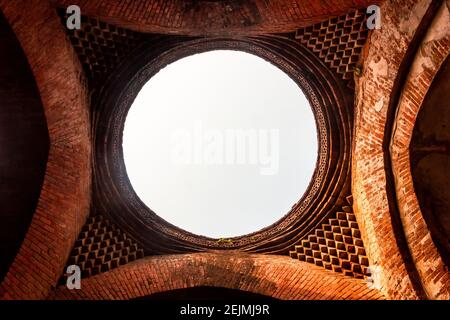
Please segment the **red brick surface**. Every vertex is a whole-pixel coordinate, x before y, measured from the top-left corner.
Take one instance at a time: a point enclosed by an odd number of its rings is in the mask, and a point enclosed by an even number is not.
[[[210,286],[241,290],[256,293],[281,299],[300,299],[304,300],[321,299],[339,300],[344,299],[384,299],[378,290],[371,288],[366,281],[344,276],[307,263],[296,261],[285,256],[254,255],[231,252],[215,252],[178,255],[169,255],[161,257],[150,257],[142,259],[105,273],[81,281],[81,290],[69,290],[63,285],[50,295],[50,299],[132,299],[170,290],[200,286]]]
[[[450,278],[439,253],[433,241],[429,230],[422,214],[414,188],[410,164],[410,144],[416,119],[426,95],[436,74],[450,52],[450,21],[449,10],[444,3],[430,28],[412,65],[407,81],[404,85],[402,95],[397,110],[394,130],[391,142],[391,155],[396,187],[397,200],[408,245],[413,259],[428,297],[434,299],[450,299]]]
[[[398,75],[399,68],[416,31],[431,1],[402,0],[400,1],[387,1],[382,5],[383,18],[382,29],[372,33],[364,64],[363,75],[357,81],[357,90],[355,124],[355,136],[353,156],[352,185],[355,212],[362,231],[362,235],[370,262],[375,283],[386,296],[393,299],[417,299],[420,295],[413,286],[413,281],[401,254],[401,249],[397,243],[393,225],[395,222],[390,211],[386,186],[387,181],[385,169],[383,141],[386,127],[388,107],[393,96],[394,81]],[[430,249],[429,243],[417,243],[426,238],[427,231],[418,232],[413,238],[410,237],[411,229],[410,221],[418,207],[402,210],[407,240],[415,242],[421,249],[410,248],[412,257],[418,264],[414,267],[420,270],[421,266],[420,260],[427,261],[427,256],[417,257],[425,250]],[[425,93],[431,79],[426,71],[423,76],[428,78],[419,92],[411,91],[411,82],[406,85],[405,97],[413,93],[414,97],[420,97]],[[398,119],[398,128],[412,130],[413,120],[405,121]],[[448,49],[441,47],[442,54],[434,53],[436,59],[441,60],[440,55],[448,53]],[[400,205],[410,201],[400,192]],[[396,166],[396,170],[401,170],[410,165],[404,162],[402,168]],[[437,289],[432,290],[436,294],[431,294],[428,298],[436,298]],[[407,196],[412,196],[411,188],[407,191]],[[397,188],[407,187],[400,182]],[[418,230],[421,225],[415,225],[413,229]],[[437,280],[436,285],[444,285]],[[440,278],[433,272],[433,277]],[[420,104],[420,98],[416,101]],[[432,262],[426,269],[431,267]],[[430,281],[432,276],[428,275]]]
[[[34,74],[46,115],[50,139],[49,156],[44,181],[36,211],[25,239],[5,279],[0,286],[0,299],[129,299],[169,290],[198,286],[213,286],[248,291],[283,299],[415,299],[422,296],[413,281],[419,281],[429,299],[449,299],[449,276],[432,241],[413,189],[408,149],[417,114],[435,76],[450,50],[450,40],[439,19],[432,25],[419,50],[402,90],[395,120],[390,153],[401,225],[397,226],[391,209],[386,168],[386,128],[389,121],[389,105],[395,102],[395,81],[418,27],[432,0],[386,0],[382,6],[382,29],[372,32],[365,47],[362,74],[356,81],[355,122],[352,161],[352,190],[355,214],[370,264],[374,287],[369,287],[365,280],[352,278],[285,257],[269,255],[250,255],[237,252],[218,252],[148,257],[83,280],[81,290],[69,290],[64,287],[52,290],[61,275],[70,252],[90,210],[91,192],[91,146],[87,90],[81,65],[63,29],[54,7],[45,1],[31,0],[18,1],[0,0],[0,7],[19,40]],[[52,3],[80,5],[84,14],[136,30],[180,34],[244,34],[289,31],[345,13],[351,8],[359,8],[369,4],[364,0],[302,1],[243,1],[201,2],[179,1],[59,0]],[[403,254],[405,250],[411,255],[413,267],[419,274],[416,280]],[[398,240],[398,226],[406,239],[405,248]]]
[[[122,0],[101,0],[97,1],[75,0],[55,0],[55,4],[66,7],[73,4],[79,5],[83,14],[123,27],[138,31],[179,34],[202,35],[208,34],[223,35],[288,32],[293,31],[300,27],[314,24],[335,16],[345,14],[352,9],[365,8],[372,4],[382,2],[378,0],[278,0],[274,1],[260,0],[229,0],[212,2],[191,0],[182,1],[170,0],[154,0],[144,1]]]
[[[45,1],[15,1],[1,0],[0,6],[21,44],[34,74],[46,115],[50,139],[49,156],[44,181],[36,211],[25,239],[9,271],[0,287],[0,297],[7,299],[38,299],[46,297],[51,287],[55,285],[62,271],[70,250],[89,211],[91,178],[90,161],[91,150],[89,136],[87,100],[85,86],[80,82],[82,72],[76,56],[66,38],[59,19],[54,9]]]

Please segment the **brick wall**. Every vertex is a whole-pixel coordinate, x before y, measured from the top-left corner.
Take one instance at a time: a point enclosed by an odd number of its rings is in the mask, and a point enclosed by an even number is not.
[[[56,12],[48,3],[38,0],[16,1],[0,0],[0,7],[15,33],[24,51],[33,72],[43,105],[50,137],[50,147],[46,171],[40,197],[29,230],[17,255],[0,287],[0,298],[9,299],[36,299],[45,298],[60,276],[72,246],[89,211],[91,178],[90,169],[90,159],[91,153],[89,136],[87,100],[85,86],[79,81],[82,77],[82,69],[70,44],[67,40]]]
[[[66,7],[73,4],[79,5],[84,15],[98,18],[106,22],[137,31],[179,34],[200,35],[214,34],[223,35],[288,32],[304,26],[320,22],[334,16],[345,14],[351,9],[364,8],[372,4],[382,2],[378,0],[278,0],[274,1],[262,0],[230,0],[209,2],[192,0],[182,1],[155,0],[143,1],[121,0],[101,0],[97,1],[75,0],[55,0],[57,5]]]
[[[410,164],[410,144],[416,119],[428,91],[435,76],[450,52],[450,23],[449,8],[444,2],[422,42],[419,50],[412,65],[398,105],[393,134],[390,147],[392,166],[394,172],[397,201],[407,242],[413,259],[428,297],[434,299],[450,299],[450,278],[443,261],[433,241],[428,227],[421,211],[414,187]]]
[[[401,0],[399,1],[385,1],[382,6],[383,17],[381,29],[372,33],[365,51],[363,74],[357,81],[357,93],[355,111],[355,135],[352,171],[352,191],[354,198],[354,208],[371,265],[375,283],[386,296],[393,299],[415,299],[423,297],[423,285],[415,273],[416,266],[404,259],[409,255],[414,259],[415,253],[411,253],[409,248],[400,241],[395,229],[399,227],[391,206],[393,200],[389,200],[388,180],[385,164],[387,147],[384,143],[388,118],[389,105],[395,102],[395,81],[400,75],[400,68],[420,24],[432,1],[424,0]],[[405,128],[404,124],[399,122],[399,127]],[[412,126],[411,119],[408,124]]]
[[[150,257],[141,259],[109,272],[82,280],[80,290],[69,290],[65,286],[61,286],[50,295],[49,299],[132,299],[146,296],[155,293],[178,289],[202,286],[208,286],[234,289],[256,293],[280,299],[300,299],[304,300],[321,299],[335,300],[340,299],[384,299],[378,290],[371,288],[365,280],[351,278],[304,262],[295,261],[289,257],[239,253],[233,252],[216,252]]]

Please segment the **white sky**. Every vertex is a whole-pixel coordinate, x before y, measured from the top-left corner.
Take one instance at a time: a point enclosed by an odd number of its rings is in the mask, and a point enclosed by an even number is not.
[[[317,140],[315,123],[309,103],[297,85],[282,71],[259,57],[241,52],[220,50],[195,55],[179,60],[163,69],[146,84],[138,95],[129,112],[125,125],[123,141],[124,157],[128,175],[136,192],[143,202],[165,220],[190,232],[215,238],[225,238],[247,234],[271,225],[285,215],[300,198],[308,186],[314,170],[317,157]],[[244,154],[245,165],[236,162],[221,163],[216,160],[239,152],[232,144],[225,145],[226,132],[236,133],[238,129],[258,134],[247,152],[255,151],[257,156],[256,162],[249,161],[248,154]],[[269,173],[264,171],[264,167],[270,167]],[[174,157],[181,154],[188,157]],[[205,159],[205,153],[211,157]]]

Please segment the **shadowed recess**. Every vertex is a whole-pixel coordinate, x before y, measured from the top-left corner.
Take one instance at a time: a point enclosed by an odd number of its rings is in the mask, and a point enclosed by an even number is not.
[[[18,251],[27,231],[36,207],[44,177],[49,146],[49,140],[45,116],[36,84],[26,58],[14,33],[0,11],[0,172],[0,283]]]

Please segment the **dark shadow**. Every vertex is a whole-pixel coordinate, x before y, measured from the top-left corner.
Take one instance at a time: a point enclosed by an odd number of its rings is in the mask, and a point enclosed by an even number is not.
[[[26,57],[13,31],[0,10],[0,172],[0,282],[3,280],[21,245],[29,227],[36,208],[44,178],[49,147],[49,137],[43,108],[33,74],[30,68]]]
[[[447,58],[434,80],[421,108],[417,118],[410,147],[411,163],[411,171],[415,190],[423,216],[431,233],[433,240],[438,248],[447,266],[450,262],[450,59]]]

